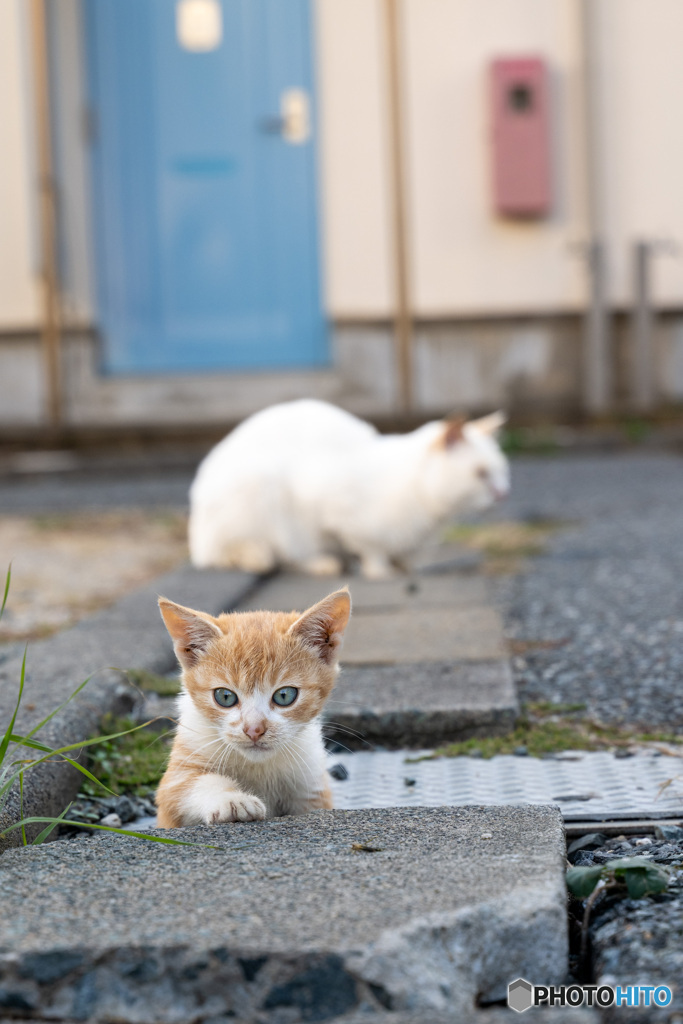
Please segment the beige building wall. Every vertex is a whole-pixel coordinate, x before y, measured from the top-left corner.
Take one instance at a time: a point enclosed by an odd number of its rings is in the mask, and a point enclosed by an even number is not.
[[[0,330],[19,330],[35,327],[39,314],[39,295],[37,274],[38,252],[35,212],[35,173],[30,142],[30,129],[32,114],[28,93],[30,74],[27,58],[28,51],[26,14],[29,6],[22,0],[0,0]]]
[[[683,308],[683,60],[681,56],[683,37],[683,3],[679,0],[597,0],[601,5],[601,75],[604,104],[603,171],[602,190],[605,197],[613,300],[620,305],[630,305],[632,293],[631,249],[634,241],[658,239],[673,243],[678,253],[656,259],[653,269],[654,300],[661,307]]]
[[[583,268],[572,255],[571,243],[585,237],[580,104],[580,59],[576,0],[437,0],[403,0],[405,47],[410,218],[412,226],[415,311],[424,317],[571,310],[582,306],[585,289]],[[490,127],[487,84],[488,65],[493,57],[535,55],[548,59],[551,81],[553,171],[555,198],[551,215],[543,220],[504,220],[493,213],[489,143]]]
[[[380,0],[315,0],[315,7],[321,212],[326,304],[331,317],[364,317],[387,316],[392,308],[392,281],[390,203],[386,185],[389,177],[383,28]]]
[[[417,316],[428,319],[582,310],[586,295],[586,268],[574,250],[587,239],[579,0],[400,0],[404,37],[404,91],[412,292]],[[332,319],[387,318],[393,307],[393,264],[383,0],[314,0],[318,88],[321,225],[326,304]],[[601,9],[601,101],[605,114],[600,151],[613,300],[628,305],[632,299],[630,249],[635,238],[668,238],[679,245],[679,258],[663,257],[655,262],[655,297],[660,306],[683,307],[683,132],[680,128],[683,74],[679,43],[683,36],[682,0],[590,0]],[[27,89],[30,82],[26,0],[0,0],[0,330],[34,327],[38,316],[36,183],[31,151],[33,115]],[[507,222],[495,216],[491,205],[486,68],[495,55],[537,53],[547,57],[552,73],[554,179],[556,198],[551,217],[538,222]],[[59,132],[71,156],[68,180],[62,184],[62,213],[67,231],[68,314],[82,323],[89,319],[91,290],[86,160],[80,121],[82,78],[78,0],[61,0],[56,45],[69,72],[62,99]]]

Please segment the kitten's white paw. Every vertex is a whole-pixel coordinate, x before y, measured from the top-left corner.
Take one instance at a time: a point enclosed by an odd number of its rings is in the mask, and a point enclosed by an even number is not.
[[[234,790],[228,790],[215,799],[213,806],[209,805],[204,812],[204,819],[206,824],[215,824],[221,822],[251,821],[264,820],[266,816],[266,807],[259,798]]]

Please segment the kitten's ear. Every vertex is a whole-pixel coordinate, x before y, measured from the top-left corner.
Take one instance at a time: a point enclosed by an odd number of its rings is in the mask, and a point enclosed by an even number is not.
[[[507,421],[507,415],[501,410],[472,421],[469,425],[473,426],[482,433],[493,436]]]
[[[290,627],[288,632],[302,641],[304,645],[318,655],[321,660],[327,664],[333,664],[338,658],[344,632],[349,620],[351,609],[351,601],[349,591],[345,589],[333,593],[303,613]]]
[[[197,664],[211,642],[223,635],[219,627],[205,614],[179,605],[164,598],[159,598],[159,606],[162,617],[173,642],[175,653],[182,667],[188,669]]]
[[[449,448],[463,440],[463,431],[466,421],[464,417],[455,417],[444,421],[443,432],[439,440],[441,445],[445,448]]]

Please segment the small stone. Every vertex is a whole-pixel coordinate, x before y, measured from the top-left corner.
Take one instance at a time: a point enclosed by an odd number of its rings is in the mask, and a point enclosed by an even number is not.
[[[655,825],[654,829],[655,837],[662,840],[666,840],[670,842],[678,842],[683,841],[683,828],[675,825]]]
[[[482,833],[480,838],[485,840],[492,839],[494,835],[490,832],[486,832]]]
[[[574,840],[568,847],[568,859],[573,862],[574,856],[580,851],[588,851],[595,850],[605,845],[607,837],[601,833],[589,833]]]
[[[623,759],[630,758],[635,756],[635,752],[631,750],[623,748],[617,748],[614,752],[614,757],[618,759]]]
[[[642,837],[635,840],[635,846],[647,846],[652,845],[652,839],[648,837]]]
[[[348,779],[349,775],[347,768],[343,764],[339,763],[330,767],[328,770],[331,777],[338,781],[344,781]]]
[[[411,777],[404,777],[404,785],[408,787],[412,787],[416,785],[416,779]]]
[[[518,757],[528,756],[528,750],[526,746],[522,745],[515,748],[513,752],[514,756],[520,756]]]
[[[108,814],[100,820],[99,824],[112,828],[121,828],[123,823],[118,814],[113,812]]]
[[[131,799],[125,795],[118,798],[116,802],[115,812],[123,823],[127,823],[135,819],[137,816],[136,808]]]

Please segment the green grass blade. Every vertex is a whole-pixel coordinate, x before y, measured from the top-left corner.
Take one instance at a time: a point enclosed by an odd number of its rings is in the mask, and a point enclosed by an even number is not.
[[[52,753],[54,749],[47,745],[34,740],[30,740],[26,737],[20,734],[16,734],[12,733],[10,737],[10,742],[48,753]]]
[[[20,816],[23,821],[24,810],[23,809],[23,774],[19,778],[20,788]],[[28,842],[24,826],[22,824],[22,842],[24,846],[28,845]]]
[[[3,763],[10,740],[10,738],[13,733],[15,723],[23,693],[25,678],[25,674],[27,650],[26,645],[24,652],[20,677],[19,692],[13,715],[10,723],[0,743],[0,766]]]
[[[113,796],[118,796],[119,794],[109,788],[85,767],[78,762],[65,756],[63,759],[102,789]]]
[[[11,575],[11,561],[7,571],[6,577],[6,581],[4,590],[4,594],[1,607],[0,608],[0,620],[2,617],[7,601],[10,587]]]
[[[28,739],[32,737],[48,722],[57,714],[72,700],[77,696],[90,680],[93,676],[89,676],[75,689],[71,695],[48,715],[29,732],[26,738]]]
[[[11,787],[22,772],[48,760],[53,756],[60,755],[94,745],[132,733],[146,727],[150,723],[146,722],[121,732],[104,736],[99,736],[86,740],[77,742],[60,748],[52,749],[41,758],[37,758],[17,769],[0,788],[0,802],[4,795]],[[8,730],[7,740],[11,734]]]
[[[0,789],[1,796],[13,783],[18,777],[21,788],[23,785],[23,773],[35,765],[50,760],[50,756],[57,753],[47,746],[31,743],[25,745],[49,752],[48,756],[25,763],[16,771],[7,784]],[[104,790],[114,796],[120,795],[108,787],[84,766],[63,754],[59,754],[60,760],[68,763]],[[21,736],[16,739],[21,741]]]
[[[38,845],[43,843],[60,823],[62,823],[72,805],[70,802],[59,815],[44,829],[38,834],[32,842],[32,845]]]
[[[136,838],[152,842],[158,842],[163,844],[187,846],[208,849],[225,849],[222,847],[210,844],[204,844],[179,840],[169,837],[154,836],[144,832],[138,832],[106,826],[63,819],[44,817],[29,817],[10,826],[0,833],[0,838],[12,831],[25,825],[35,823],[49,823],[62,824],[88,830],[94,829]],[[229,849],[247,849],[251,848],[247,843]]]
[[[112,734],[96,736],[86,740],[77,742],[60,748],[56,748],[52,750],[52,754],[63,754],[89,746],[95,745],[127,735],[147,727],[151,722],[146,722],[126,730]]]

